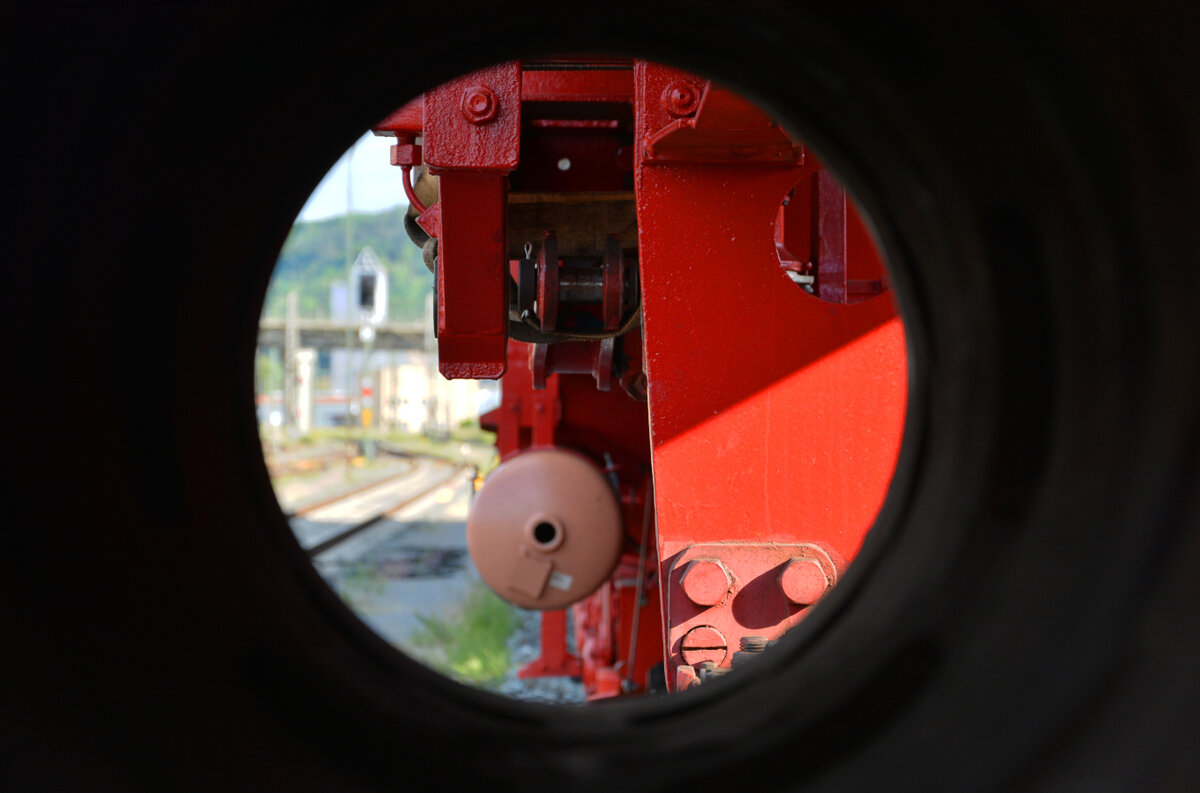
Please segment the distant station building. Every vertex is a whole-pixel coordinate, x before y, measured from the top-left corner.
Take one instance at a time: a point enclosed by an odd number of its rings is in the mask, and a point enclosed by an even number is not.
[[[380,415],[379,419],[381,427],[413,433],[441,434],[476,418],[498,402],[498,386],[494,381],[446,380],[436,371],[436,361],[429,361],[425,355],[413,353],[405,363],[381,368],[378,374]]]

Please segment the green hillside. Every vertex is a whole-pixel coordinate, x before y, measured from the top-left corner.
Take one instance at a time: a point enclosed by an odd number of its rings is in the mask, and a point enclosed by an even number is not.
[[[329,317],[330,284],[346,279],[346,218],[336,217],[318,221],[297,223],[291,231],[279,256],[264,308],[264,316],[281,317],[285,314],[286,295],[292,288],[299,291],[299,310],[302,317]],[[351,214],[352,248],[354,257],[366,245],[373,247],[387,271],[389,280],[389,319],[395,322],[422,318],[425,296],[432,287],[432,277],[423,264],[420,250],[407,238],[402,221],[406,205],[374,214],[358,213]]]

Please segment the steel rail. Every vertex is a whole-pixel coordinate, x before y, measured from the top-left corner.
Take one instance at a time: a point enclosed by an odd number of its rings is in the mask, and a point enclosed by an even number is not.
[[[388,483],[412,474],[416,467],[415,461],[411,459],[404,461],[410,463],[406,469],[390,475],[363,484],[347,491],[343,491],[333,496],[311,504],[307,504],[290,512],[285,512],[286,518],[301,517],[313,511],[330,505],[366,491],[380,485]]]
[[[372,526],[438,489],[446,485],[463,472],[467,468],[460,464],[453,464],[453,470],[448,476],[433,483],[429,486],[391,506],[384,510],[348,527],[342,531],[306,549],[309,559],[313,559]]]

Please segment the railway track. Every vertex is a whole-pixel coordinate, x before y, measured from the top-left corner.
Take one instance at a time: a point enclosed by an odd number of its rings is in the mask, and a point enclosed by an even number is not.
[[[269,462],[267,466],[269,474],[272,478],[291,475],[315,472],[324,470],[336,463],[345,460],[347,456],[344,451],[330,451],[295,459],[276,462]]]
[[[322,502],[306,506],[288,516],[289,522],[299,542],[311,558],[315,558],[449,483],[465,470],[465,466],[431,458],[415,458],[413,467],[403,472],[352,490]]]
[[[372,480],[350,489],[318,500],[311,503],[305,503],[297,508],[285,513],[289,520],[294,517],[302,517],[328,506],[377,487],[400,480],[411,475],[417,465],[416,460],[410,459],[405,469],[378,479]]]
[[[345,448],[331,448],[319,449],[308,452],[297,452],[275,455],[271,453],[269,444],[264,444],[264,456],[267,462],[268,473],[273,478],[284,476],[317,472],[325,470],[334,465],[344,463],[350,458],[359,455],[360,451],[349,451]],[[378,443],[379,453],[398,458],[411,458],[412,454],[400,448],[384,443]]]

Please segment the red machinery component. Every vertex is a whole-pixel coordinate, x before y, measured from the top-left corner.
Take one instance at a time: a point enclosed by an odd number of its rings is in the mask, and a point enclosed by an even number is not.
[[[903,333],[878,253],[845,191],[811,153],[753,104],[701,77],[648,62],[582,59],[502,64],[449,82],[384,119],[376,133],[397,136],[392,162],[408,169],[422,164],[440,179],[437,204],[409,210],[437,241],[436,285],[439,368],[448,377],[502,377],[502,405],[481,419],[495,431],[504,466],[566,449],[605,469],[621,515],[616,567],[594,590],[540,605],[555,607],[576,599],[570,646],[564,611],[544,612],[542,656],[523,673],[580,675],[592,699],[642,689],[659,663],[668,689],[683,689],[730,668],[742,652],[756,652],[794,626],[841,576],[881,505],[898,452],[905,406],[906,364]],[[474,510],[498,509],[502,500],[481,497]],[[532,504],[522,513],[518,535],[539,509]],[[493,516],[475,514],[471,521],[485,526]]]

